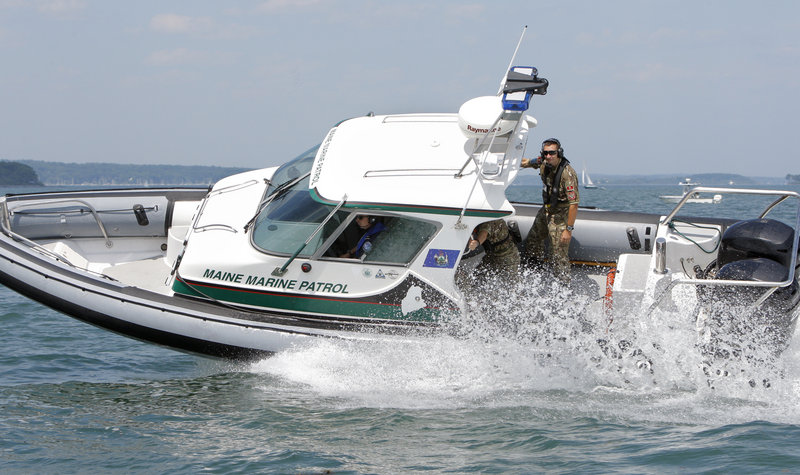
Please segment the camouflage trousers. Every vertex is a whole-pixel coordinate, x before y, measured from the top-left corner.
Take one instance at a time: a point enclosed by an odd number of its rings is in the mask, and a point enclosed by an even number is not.
[[[491,295],[495,296],[503,291],[510,291],[516,289],[519,278],[520,255],[513,241],[509,248],[497,253],[487,252],[476,266],[470,269],[460,266],[456,273],[455,280],[458,287],[470,297]]]
[[[551,264],[556,277],[565,282],[569,281],[570,264],[568,255],[569,243],[562,244],[561,239],[562,233],[566,230],[569,207],[557,208],[550,212],[543,206],[537,214],[533,227],[525,239],[522,258],[526,264],[530,266],[539,264],[544,262],[546,257],[545,246],[549,242],[552,255]]]
[[[510,239],[502,251],[491,251],[486,253],[481,262],[476,268],[476,274],[492,278],[498,278],[509,283],[517,283],[519,275],[520,256],[517,247]]]

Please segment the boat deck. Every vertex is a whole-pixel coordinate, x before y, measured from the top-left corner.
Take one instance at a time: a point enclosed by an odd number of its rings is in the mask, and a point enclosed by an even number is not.
[[[164,295],[172,295],[173,293],[170,284],[170,275],[171,269],[166,263],[163,257],[154,258],[125,263],[115,264],[104,269],[100,272],[126,285],[137,287]]]

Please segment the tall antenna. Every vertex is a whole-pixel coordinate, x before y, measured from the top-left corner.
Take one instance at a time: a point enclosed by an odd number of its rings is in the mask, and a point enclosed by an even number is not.
[[[508,71],[510,70],[513,65],[518,51],[524,37],[525,33],[527,29],[527,24],[523,28],[522,32],[517,45],[511,59],[509,65],[504,72],[503,77],[501,81],[500,88],[497,94],[498,95],[502,94],[507,78]]]

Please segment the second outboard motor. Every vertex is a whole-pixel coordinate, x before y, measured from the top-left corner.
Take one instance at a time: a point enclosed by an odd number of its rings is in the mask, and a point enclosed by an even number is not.
[[[795,231],[789,226],[773,219],[761,219],[744,220],[733,224],[723,234],[717,259],[717,279],[730,280],[741,280],[757,282],[782,282],[788,277]],[[777,290],[768,303],[776,305],[779,311],[788,311],[796,305],[800,295],[797,291],[798,283],[796,275],[795,281],[787,287]],[[748,301],[747,294],[757,295],[763,292],[764,288],[747,288],[739,287],[735,289],[727,289],[731,294],[738,295],[740,301]],[[725,292],[718,288],[717,296]]]
[[[782,282],[788,277],[789,268],[773,260],[765,258],[752,258],[735,261],[724,265],[717,273],[716,278],[724,280],[740,280],[756,282]],[[800,302],[800,292],[798,292],[798,277],[796,274],[794,281],[787,286],[777,289],[767,300],[764,305],[769,309],[788,318],[792,309]],[[717,299],[724,299],[733,304],[748,305],[753,303],[766,291],[766,287],[717,287],[712,290],[713,297]]]
[[[726,280],[742,280],[758,282],[777,282],[782,281],[788,277],[788,267],[781,264],[774,260],[762,257],[752,258],[737,260],[723,265],[717,273],[716,278]]]
[[[794,308],[800,303],[800,291],[797,274],[794,281],[784,287],[777,289],[757,308],[750,307],[769,290],[765,287],[749,286],[715,286],[703,291],[711,338],[703,350],[712,358],[738,356],[745,357],[754,361],[762,361],[778,355],[787,345],[793,328],[791,316]],[[716,279],[758,282],[783,282],[789,277],[795,231],[786,224],[771,219],[754,219],[737,222],[729,227],[722,236],[716,264]]]
[[[741,280],[757,282],[782,282],[788,277],[792,258],[791,252],[794,240],[794,231],[790,226],[775,220],[764,218],[739,221],[730,226],[723,234],[717,259],[717,279],[730,280]],[[795,306],[799,298],[797,275],[795,281],[790,285],[776,291],[766,303],[781,312],[788,311]],[[766,288],[738,287],[734,289],[716,289],[715,296],[720,297],[726,293],[737,296],[739,301],[744,303],[761,294]]]

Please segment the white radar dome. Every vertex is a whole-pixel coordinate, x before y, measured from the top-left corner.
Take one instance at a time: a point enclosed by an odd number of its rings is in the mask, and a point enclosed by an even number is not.
[[[460,108],[458,114],[458,122],[461,130],[467,137],[481,137],[490,132],[494,133],[496,128],[497,135],[502,135],[512,131],[516,122],[509,120],[500,120],[497,125],[494,125],[496,120],[503,112],[502,101],[501,97],[495,96],[482,96],[470,100],[464,103]]]

